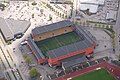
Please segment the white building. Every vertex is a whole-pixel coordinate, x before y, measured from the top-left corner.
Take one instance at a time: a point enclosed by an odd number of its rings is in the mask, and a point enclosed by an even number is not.
[[[77,5],[79,5],[79,9],[85,11],[85,10],[89,10],[90,13],[96,13],[98,9],[99,4],[100,5],[104,5],[104,1],[106,0],[79,0],[79,4]]]
[[[116,20],[117,16],[117,11],[109,10],[111,11],[107,12],[106,17],[107,20]]]

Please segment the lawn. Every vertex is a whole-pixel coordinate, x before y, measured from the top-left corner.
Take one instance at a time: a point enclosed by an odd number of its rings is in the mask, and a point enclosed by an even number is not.
[[[100,70],[96,70],[86,74],[84,74],[80,76],[74,78],[71,80],[117,80],[109,73],[108,72],[106,69],[98,69]]]
[[[47,51],[55,49],[66,45],[71,44],[73,43],[81,40],[79,36],[74,32],[70,32],[65,34],[64,34],[54,37],[46,39],[41,41],[35,42],[44,55],[47,56],[46,53]]]

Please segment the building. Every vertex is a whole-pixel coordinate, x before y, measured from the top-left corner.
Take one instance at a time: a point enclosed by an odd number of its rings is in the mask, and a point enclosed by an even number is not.
[[[116,21],[117,17],[117,11],[109,10],[106,14],[106,19],[112,21]]]
[[[0,31],[3,36],[3,38],[4,38],[6,42],[10,40],[14,40],[13,39],[22,37],[23,35],[30,26],[32,24],[28,21],[18,20],[10,19],[6,19],[0,18],[0,23],[1,27],[0,25]]]
[[[104,5],[104,1],[106,0],[80,0],[78,1],[79,9],[83,11],[88,10],[89,10],[90,13],[97,13],[98,9],[98,8],[100,5]]]
[[[66,62],[67,59],[70,58],[80,55],[91,55],[93,52],[96,45],[96,39],[87,31],[83,29],[79,26],[74,25],[71,21],[67,20],[66,20],[58,22],[40,27],[36,27],[36,28],[32,30],[32,36],[33,40],[31,39],[29,39],[33,42],[28,41],[28,45],[29,45],[34,55],[36,56],[38,63],[42,63],[42,62],[46,61],[48,62],[50,66],[59,65],[63,62]]]

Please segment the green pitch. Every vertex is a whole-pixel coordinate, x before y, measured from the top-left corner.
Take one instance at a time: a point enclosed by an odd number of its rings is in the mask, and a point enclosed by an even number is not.
[[[117,80],[110,74],[109,74],[107,70],[103,69],[98,69],[100,70],[96,70],[86,74],[84,74],[80,76],[74,78],[71,80]]]
[[[81,40],[81,38],[74,32],[70,32],[65,34],[64,34],[54,37],[46,39],[41,41],[35,42],[45,56],[47,56],[46,52],[50,50],[51,50],[67,45]]]

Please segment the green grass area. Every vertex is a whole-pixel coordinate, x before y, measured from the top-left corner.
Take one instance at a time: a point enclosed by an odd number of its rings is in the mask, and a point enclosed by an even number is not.
[[[35,42],[45,56],[47,56],[46,52],[50,50],[51,50],[67,45],[81,40],[83,38],[81,38],[74,32],[70,32],[65,34],[64,34],[54,37],[46,39],[41,41]]]
[[[84,74],[80,76],[74,78],[71,80],[117,80],[109,73],[108,72],[106,69],[98,69],[100,70],[96,70],[86,74]]]

